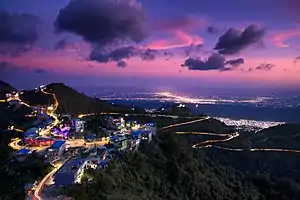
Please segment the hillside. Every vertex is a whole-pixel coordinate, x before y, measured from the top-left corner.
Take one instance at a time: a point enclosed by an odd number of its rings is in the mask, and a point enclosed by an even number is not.
[[[265,147],[266,148],[274,148],[295,149],[300,149],[300,124],[282,124],[284,125],[280,125],[266,129],[263,130],[255,134],[250,138],[250,142],[252,146],[252,147],[259,148]]]
[[[180,106],[180,104],[175,103],[173,104],[166,105],[157,109],[156,112],[160,114],[172,115],[181,116],[191,116],[193,113],[193,111],[189,108],[185,106]]]
[[[262,200],[296,200],[300,198],[300,188],[298,184],[289,179],[271,178],[268,174],[256,172],[257,173],[251,173],[236,170],[231,167],[220,165],[217,160],[212,157],[209,152],[198,150],[193,150],[183,134],[180,136],[172,134],[160,134],[154,142],[140,151],[132,152],[127,152],[120,161],[111,162],[107,170],[88,171],[86,176],[94,180],[82,185],[77,185],[67,188],[62,188],[61,192],[77,199],[84,199],[129,200],[163,200],[167,199],[174,200]],[[222,157],[222,152],[218,154]],[[230,158],[234,159],[234,155]]]
[[[118,112],[123,113],[127,112],[144,113],[144,109],[135,108],[134,112],[131,108],[123,106],[114,105],[106,101],[101,100],[84,95],[86,94],[81,93],[70,87],[62,83],[53,83],[48,85],[47,84],[45,91],[49,93],[54,93],[57,99],[58,103],[58,112],[65,113],[76,114],[89,113],[112,112]],[[23,91],[23,93],[20,97],[21,99],[31,105],[48,105],[56,103],[53,96],[49,94],[46,94],[41,91],[29,90],[31,91]]]
[[[0,99],[6,98],[5,97],[6,93],[10,93],[14,91],[18,91],[16,89],[9,84],[5,82],[0,80]]]
[[[229,133],[233,132],[233,129],[225,124],[216,119],[210,118],[210,119],[193,123],[175,127],[168,129],[168,132],[198,132],[217,133]]]
[[[222,144],[222,146],[233,148],[243,148],[247,149],[254,148],[259,148],[282,149],[300,149],[300,124],[290,124],[286,123],[288,124],[284,124],[264,129],[256,133],[244,132],[246,133],[240,133],[240,136],[232,140]]]

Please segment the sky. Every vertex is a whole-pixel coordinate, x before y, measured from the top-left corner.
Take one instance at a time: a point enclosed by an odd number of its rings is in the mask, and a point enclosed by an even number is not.
[[[52,82],[64,82],[72,86],[126,86],[130,87],[169,88],[184,87],[229,88],[300,88],[300,65],[298,61],[300,54],[300,5],[299,0],[140,0],[0,0],[0,79],[9,82],[18,88],[27,88]]]

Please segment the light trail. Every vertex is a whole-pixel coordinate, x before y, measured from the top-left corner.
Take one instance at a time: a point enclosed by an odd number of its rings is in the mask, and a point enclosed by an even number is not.
[[[41,180],[36,189],[34,193],[35,198],[39,200],[40,200],[44,199],[40,196],[41,191],[42,193],[42,188],[44,187],[45,183],[55,172],[59,170],[59,168],[64,164],[62,163],[60,163],[56,165],[54,169],[50,172]],[[66,162],[69,160],[67,159],[64,163]]]
[[[214,148],[238,152],[247,151],[254,152],[263,151],[268,152],[266,151],[273,152],[285,152],[296,153],[300,153],[300,149],[288,149],[268,148],[252,148],[248,149],[236,148],[232,148],[219,146],[214,144],[218,143],[227,142],[235,138],[239,137],[239,133],[237,132],[232,133],[228,134],[218,134],[214,133],[198,132],[173,132],[176,134],[190,134],[209,135],[213,136],[228,137],[224,139],[208,140],[206,140],[202,142],[192,145],[192,148],[199,148],[197,149],[206,148]],[[160,130],[163,130],[168,129],[174,127],[190,124],[209,119],[210,118],[204,118],[206,119],[199,120],[195,120],[188,122],[181,123],[175,124],[161,128]]]
[[[186,122],[179,123],[170,125],[165,127],[163,127],[157,130],[159,131],[171,128],[180,126],[190,124],[199,122],[204,121],[210,119],[210,117],[208,116],[204,118],[203,118],[190,121]]]
[[[161,117],[178,118],[184,118],[189,119],[200,118],[196,116],[179,116],[169,115],[153,114],[149,113],[143,114],[137,114],[131,113],[133,114],[123,113],[113,113],[107,112],[103,112],[101,113],[94,113],[80,114],[79,113],[78,118],[82,118],[87,116],[100,115],[121,115],[136,116],[140,116],[157,117]]]

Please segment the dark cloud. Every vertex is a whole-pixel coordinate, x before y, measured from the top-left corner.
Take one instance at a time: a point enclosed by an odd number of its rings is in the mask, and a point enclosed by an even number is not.
[[[127,63],[124,61],[122,60],[118,62],[117,65],[118,67],[122,67],[123,68],[127,66]]]
[[[155,60],[155,57],[157,53],[157,51],[152,49],[146,49],[145,51],[141,52],[141,53],[140,55],[142,60],[147,61],[151,61]]]
[[[165,56],[167,61],[171,60],[170,59],[173,55],[174,54],[170,51],[166,51],[165,53],[164,51],[164,56]]]
[[[217,53],[213,53],[205,60],[198,58],[189,58],[185,60],[185,63],[181,66],[186,67],[188,67],[189,70],[198,70],[203,71],[212,70],[225,71],[229,71],[236,70],[240,65],[244,63],[244,59],[240,58],[239,59],[231,60],[226,61],[225,57]]]
[[[33,71],[38,74],[43,74],[48,73],[48,71],[44,69],[40,68],[38,68]]]
[[[196,58],[190,58],[186,59],[184,64],[182,65],[188,67],[189,70],[200,70],[204,71],[209,70],[220,70],[224,68],[225,68],[225,59],[223,56],[216,53],[213,53],[207,60],[203,60]]]
[[[230,65],[235,66],[239,66],[243,64],[244,64],[244,59],[242,58],[237,58],[239,59],[228,60],[224,63]]]
[[[295,66],[300,58],[300,56],[299,56],[295,58],[294,60],[294,64]]]
[[[70,32],[80,36],[86,41],[92,44],[94,48],[90,56],[91,59],[102,62],[106,60],[106,57],[114,57],[112,56],[106,56],[113,54],[124,45],[135,43],[138,43],[144,40],[148,34],[148,22],[144,11],[139,3],[135,0],[125,0],[121,1],[105,0],[73,0],[65,7],[60,10],[55,22],[55,30],[58,32]],[[100,51],[109,52],[104,54],[102,58],[103,53],[94,54]],[[112,58],[112,60],[120,60]]]
[[[208,26],[206,30],[206,32],[213,35],[214,34],[216,34],[220,31],[214,26]]]
[[[43,74],[47,74],[47,76],[50,74],[48,70],[41,68],[33,68],[24,66],[20,66],[9,62],[3,61],[1,62],[0,63],[0,79],[16,79],[14,80],[22,79],[22,77],[26,77],[27,79],[27,76],[34,77],[40,76]]]
[[[59,41],[55,43],[54,48],[56,50],[62,50],[66,48],[68,44],[68,43],[67,39],[63,39],[59,40]]]
[[[33,44],[38,40],[37,25],[40,23],[38,17],[30,14],[12,14],[8,12],[4,11],[0,11],[0,48],[1,54],[13,54],[17,55],[31,49]]]
[[[216,50],[221,54],[228,55],[232,54],[236,54],[243,50],[244,49],[254,44],[256,44],[262,41],[262,39],[265,34],[265,29],[263,29],[256,25],[250,25],[243,30],[245,31],[240,31],[232,28],[230,29],[224,34],[220,37],[214,49]]]
[[[116,61],[116,62],[120,61],[125,58],[129,59],[130,57],[135,55],[136,54],[136,50],[135,47],[131,46],[126,46],[128,47],[122,47],[109,52],[104,52],[103,50],[99,49],[99,50],[94,48],[90,55],[90,60],[93,60],[99,62],[106,63],[112,61]]]
[[[275,65],[274,64],[266,63],[261,63],[254,69],[264,71],[269,71],[275,67]]]
[[[193,45],[193,44],[189,46],[185,48],[184,47],[184,52],[186,57],[190,57],[192,53],[193,54],[199,55],[197,54],[201,51],[199,50],[204,46],[201,44],[197,45]]]

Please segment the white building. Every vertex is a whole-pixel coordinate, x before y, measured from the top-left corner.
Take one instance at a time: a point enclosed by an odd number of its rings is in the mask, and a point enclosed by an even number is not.
[[[84,131],[84,127],[85,121],[79,119],[75,119],[74,122],[75,131],[78,132],[83,132]]]

